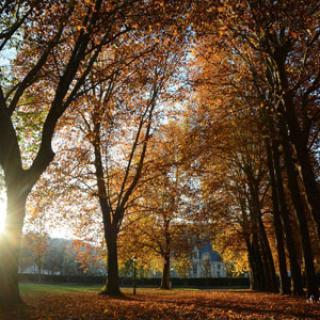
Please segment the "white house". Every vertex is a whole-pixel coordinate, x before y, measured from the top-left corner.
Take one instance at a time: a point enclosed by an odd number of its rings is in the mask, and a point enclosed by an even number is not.
[[[216,278],[222,278],[227,276],[227,272],[226,267],[218,253],[212,250],[211,244],[209,243],[202,246],[196,246],[193,251],[191,265],[191,269],[189,273],[189,277],[194,278],[207,278],[211,277]]]

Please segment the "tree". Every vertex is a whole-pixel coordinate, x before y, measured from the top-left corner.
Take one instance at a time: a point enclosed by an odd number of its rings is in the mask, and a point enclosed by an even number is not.
[[[83,86],[89,78],[90,72],[97,59],[102,48],[113,45],[116,39],[130,32],[138,30],[140,26],[149,26],[148,17],[152,17],[151,11],[159,6],[158,2],[145,4],[133,0],[110,3],[100,0],[75,2],[69,1],[60,3],[50,2],[37,4],[33,1],[22,1],[6,2],[0,7],[1,24],[5,26],[0,35],[1,44],[0,48],[2,52],[17,43],[15,57],[7,59],[11,66],[6,72],[2,71],[0,95],[0,164],[3,169],[8,203],[5,236],[2,237],[0,254],[2,263],[0,273],[0,304],[5,307],[21,302],[17,281],[18,253],[25,212],[26,200],[33,187],[54,157],[52,142],[58,122],[66,110],[83,92]],[[41,130],[39,146],[34,158],[24,162],[19,143],[19,132],[15,126],[16,116],[21,113],[38,114],[40,110],[46,114]],[[140,12],[149,13],[141,17]]]
[[[82,271],[86,274],[91,274],[104,273],[105,259],[106,258],[105,253],[105,247],[98,244],[92,244],[78,240],[74,240],[72,244],[72,248],[74,252],[75,259],[79,264]]]
[[[124,161],[127,163],[122,167],[114,166],[111,152],[108,147],[116,136],[113,136],[118,127],[108,127],[107,140],[104,142],[101,138],[104,129],[97,118],[98,113],[101,106],[92,113],[93,131],[94,162],[96,173],[99,200],[103,218],[104,230],[108,251],[108,280],[106,293],[110,295],[115,295],[119,294],[119,286],[117,246],[117,239],[121,224],[125,214],[128,202],[138,183],[141,177],[143,165],[152,128],[152,123],[155,111],[168,80],[175,68],[176,64],[172,58],[175,56],[163,56],[157,61],[151,61],[154,65],[143,65],[151,70],[140,80],[143,86],[137,94],[143,97],[141,100],[137,95],[133,100],[124,102],[128,105],[141,105],[135,110],[133,108],[133,120],[127,118],[126,121],[135,121],[132,124],[128,123],[129,133],[135,130],[133,139],[127,136],[128,149],[125,152]],[[118,120],[110,114],[108,116],[113,118],[113,124]],[[103,155],[104,154],[108,162],[104,164]],[[107,153],[102,152],[103,145]],[[117,181],[114,181],[113,174]]]
[[[24,251],[27,250],[31,253],[32,257],[33,263],[37,268],[38,275],[40,281],[44,265],[44,261],[48,246],[48,235],[39,233],[29,232],[23,238],[23,242],[22,247]]]
[[[170,289],[170,273],[173,262],[181,262],[190,258],[193,247],[205,232],[206,228],[200,222],[192,220],[192,204],[193,199],[192,180],[188,170],[188,160],[184,154],[184,129],[179,128],[178,124],[169,121],[167,125],[162,125],[157,133],[152,136],[144,169],[142,182],[135,193],[136,200],[132,205],[134,213],[128,216],[127,226],[127,241],[132,242],[136,246],[135,253],[138,257],[145,250],[147,256],[157,257],[162,265],[162,274],[161,289]]]
[[[101,231],[107,244],[108,260],[108,279],[105,293],[111,295],[120,295],[119,285],[117,239],[130,199],[141,178],[148,142],[152,133],[157,127],[166,106],[175,95],[173,76],[177,70],[183,53],[179,45],[183,39],[179,36],[169,39],[164,33],[159,40],[154,38],[154,30],[141,41],[123,42],[119,41],[116,48],[102,53],[103,59],[95,66],[91,82],[97,81],[103,77],[109,78],[95,87],[89,85],[87,92],[77,103],[87,108],[67,114],[69,121],[78,125],[78,139],[83,142],[73,148],[67,142],[65,151],[69,154],[67,158],[74,160],[65,162],[65,166],[59,166],[60,174],[65,174],[70,184],[74,186],[74,190],[80,191],[94,205],[98,204],[102,214],[103,226]],[[82,215],[81,224],[89,225],[93,213],[88,211],[88,215]]]
[[[305,266],[308,294],[318,294],[315,278],[311,226],[317,226],[316,202],[313,197],[318,190],[315,173],[317,163],[313,148],[318,138],[317,134],[318,120],[313,111],[317,104],[311,96],[318,85],[317,69],[314,57],[317,51],[318,41],[317,22],[314,15],[318,8],[315,2],[285,3],[248,1],[236,4],[231,1],[223,3],[218,9],[218,18],[202,24],[200,31],[211,35],[202,43],[202,76],[198,82],[203,90],[200,94],[202,101],[207,98],[221,107],[230,108],[231,113],[222,111],[223,121],[229,121],[236,114],[247,120],[246,124],[248,128],[242,127],[240,143],[244,143],[242,137],[254,127],[263,134],[259,138],[266,144],[261,163],[268,173],[266,182],[271,184],[270,193],[266,188],[266,195],[270,202],[263,205],[272,209],[272,215],[281,279],[281,291],[287,293],[289,289],[284,252],[284,240],[288,250],[294,288],[294,293],[302,294],[300,266],[298,260],[300,243]],[[244,197],[242,206],[252,206],[259,197],[252,197],[255,191],[253,175],[249,174],[247,165],[242,170],[248,180],[249,184],[242,189],[240,200]],[[298,238],[292,239],[292,230],[299,226]],[[217,101],[222,93],[214,89],[216,85],[224,94],[224,101]],[[281,228],[285,231],[286,236],[283,240]],[[206,88],[211,88],[210,94],[205,93]],[[259,133],[253,131],[253,136],[258,137]],[[245,196],[249,189],[249,198]]]
[[[263,219],[266,204],[265,195],[268,190],[268,184],[266,180],[265,151],[260,143],[261,135],[259,125],[255,124],[256,112],[254,105],[248,107],[246,94],[248,90],[244,81],[240,84],[235,80],[233,72],[237,57],[231,54],[230,60],[221,63],[221,55],[227,56],[229,51],[217,49],[208,49],[204,55],[204,59],[198,61],[203,68],[198,76],[196,91],[198,107],[197,111],[190,121],[191,133],[195,140],[195,147],[192,151],[198,162],[197,168],[202,182],[203,196],[205,211],[216,226],[218,234],[226,232],[224,228],[229,229],[228,223],[236,227],[233,231],[233,236],[239,235],[246,244],[251,269],[254,288],[275,291],[276,287],[276,279],[273,258]],[[255,279],[255,275],[259,275],[259,279]]]

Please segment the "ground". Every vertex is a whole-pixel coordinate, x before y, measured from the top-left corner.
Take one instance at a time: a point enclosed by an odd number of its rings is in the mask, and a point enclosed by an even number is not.
[[[21,284],[22,295],[28,306],[7,315],[0,314],[0,320],[29,320],[33,319],[58,320],[94,319],[115,320],[135,319],[148,320],[161,320],[171,319],[178,320],[196,320],[215,319],[219,320],[236,319],[320,319],[320,304],[308,304],[301,298],[294,298],[272,294],[256,293],[246,290],[178,290],[164,291],[156,289],[139,289],[136,296],[132,296],[132,289],[124,289],[125,296],[121,299],[113,299],[96,295],[100,287],[95,286],[61,285]]]

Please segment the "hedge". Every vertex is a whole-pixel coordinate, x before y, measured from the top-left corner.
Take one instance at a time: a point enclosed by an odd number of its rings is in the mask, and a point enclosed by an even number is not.
[[[249,278],[240,278],[171,278],[172,287],[206,288],[249,288]],[[105,284],[106,278],[102,276],[90,276],[86,275],[80,276],[48,275],[26,274],[20,274],[18,279],[22,282],[33,282],[56,283],[67,283],[90,284]],[[148,278],[140,279],[136,279],[136,285],[142,287],[159,287],[161,282],[161,278]],[[133,286],[133,278],[120,278],[120,286],[129,287]]]

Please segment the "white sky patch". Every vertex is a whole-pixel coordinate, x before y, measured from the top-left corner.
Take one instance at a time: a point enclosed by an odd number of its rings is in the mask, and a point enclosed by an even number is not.
[[[70,228],[66,226],[67,227],[65,227],[60,226],[56,228],[50,228],[49,232],[49,236],[52,238],[57,238],[70,239],[75,239],[75,236]]]

